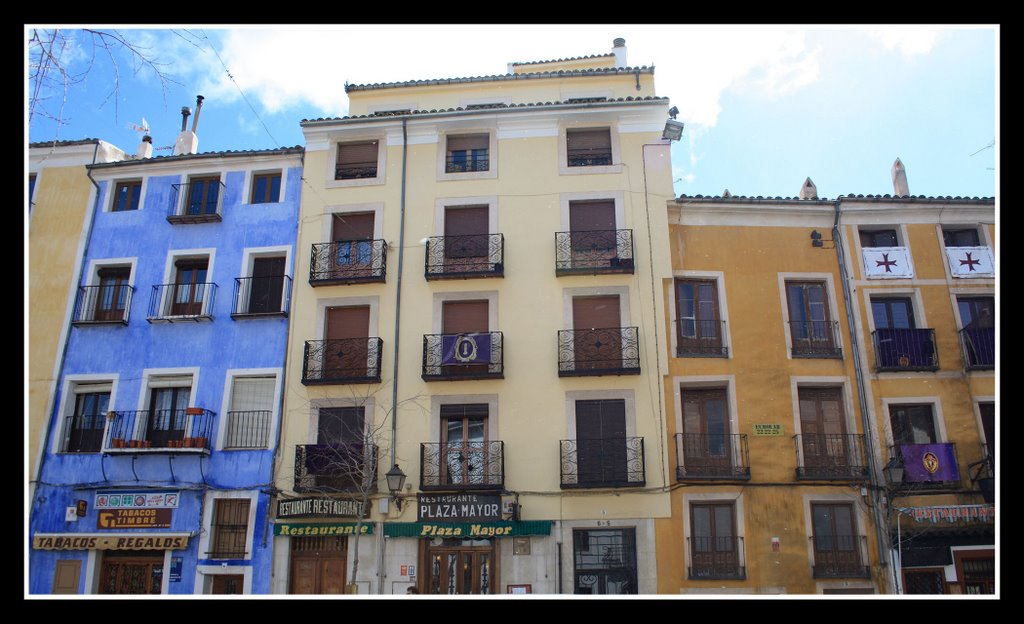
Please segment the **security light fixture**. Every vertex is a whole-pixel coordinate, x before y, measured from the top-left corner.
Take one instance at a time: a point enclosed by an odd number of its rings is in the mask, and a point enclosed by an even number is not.
[[[402,503],[401,499],[398,495],[404,486],[406,476],[396,463],[394,467],[385,474],[388,489],[398,510],[401,511]]]
[[[684,128],[684,123],[670,119],[666,121],[664,130],[661,138],[672,141],[680,139]]]

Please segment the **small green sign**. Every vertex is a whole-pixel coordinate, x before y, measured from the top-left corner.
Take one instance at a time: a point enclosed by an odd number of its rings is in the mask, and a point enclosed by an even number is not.
[[[784,435],[782,424],[753,424],[753,435],[758,436],[780,436]]]
[[[347,536],[356,534],[357,523],[295,523],[278,520],[274,526],[274,534],[281,536]],[[373,523],[367,522],[358,527],[361,534],[373,534]]]

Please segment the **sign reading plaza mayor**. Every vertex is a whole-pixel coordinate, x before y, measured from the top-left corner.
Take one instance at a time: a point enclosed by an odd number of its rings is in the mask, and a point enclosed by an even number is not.
[[[292,499],[279,499],[278,503],[277,518],[307,518],[330,517],[364,517],[368,516],[366,506],[360,501],[322,497],[307,497]]]
[[[479,521],[502,520],[500,494],[419,494],[417,504],[418,520],[423,521]]]

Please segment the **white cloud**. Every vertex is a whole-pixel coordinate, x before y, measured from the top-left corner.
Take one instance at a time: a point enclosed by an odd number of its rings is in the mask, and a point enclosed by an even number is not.
[[[895,27],[880,28],[868,30],[867,34],[881,43],[889,50],[899,50],[905,58],[930,52],[942,33],[942,29],[924,27],[904,26],[893,26]]]

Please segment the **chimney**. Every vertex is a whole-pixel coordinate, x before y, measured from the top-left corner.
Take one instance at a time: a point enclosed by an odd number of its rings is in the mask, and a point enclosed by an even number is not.
[[[625,45],[625,38],[615,38],[613,41],[613,47],[612,51],[615,56],[615,67],[627,67],[627,49]]]
[[[197,95],[195,115],[193,118],[192,133],[195,135],[202,104],[205,97],[201,95]]]
[[[152,139],[150,135],[144,135],[135,155],[139,159],[151,158],[153,149],[152,143]]]
[[[892,167],[891,174],[895,196],[910,196],[905,169],[899,158],[897,158]]]
[[[816,187],[809,177],[808,177],[802,187],[799,194],[799,199],[817,199],[818,197]]]
[[[181,111],[182,117],[182,125],[181,132],[177,138],[173,150],[172,155],[177,155],[196,154],[198,146],[198,139],[194,132],[195,124],[194,122],[192,131],[187,130],[187,118],[191,114],[191,110],[187,107],[182,107]],[[197,107],[201,104],[202,96],[197,97]],[[196,122],[198,117],[198,109],[197,113]]]

